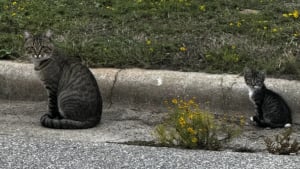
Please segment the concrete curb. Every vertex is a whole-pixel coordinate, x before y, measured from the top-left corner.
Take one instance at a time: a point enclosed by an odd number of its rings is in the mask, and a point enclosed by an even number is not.
[[[219,113],[232,112],[248,113],[247,116],[253,115],[253,107],[248,98],[248,92],[242,76],[225,74],[217,75],[204,73],[186,72],[182,72],[159,70],[127,69],[118,69],[103,68],[99,69],[91,69],[98,82],[105,104],[105,108],[109,108],[113,105],[117,105],[134,109],[165,109],[164,100],[170,100],[178,97],[188,99],[195,96],[200,103],[209,103],[204,106],[212,111]],[[35,74],[31,64],[18,63],[9,61],[0,61],[0,99],[25,100],[29,100],[38,101],[47,99],[45,90]],[[293,112],[293,118],[295,123],[300,124],[300,112],[298,111],[300,107],[300,83],[299,81],[268,78],[266,81],[266,86],[281,94],[287,101]]]

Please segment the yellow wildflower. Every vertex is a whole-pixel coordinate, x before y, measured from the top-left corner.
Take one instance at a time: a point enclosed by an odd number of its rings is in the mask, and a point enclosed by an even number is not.
[[[13,0],[12,5],[16,5],[17,3],[18,2],[14,1]]]
[[[184,52],[188,50],[187,49],[186,47],[180,47],[180,51]]]
[[[286,14],[282,14],[283,17],[289,17],[289,15],[285,13]]]
[[[182,127],[186,125],[186,122],[184,118],[182,117],[179,118],[179,123],[181,126]]]
[[[110,6],[106,6],[106,9],[112,10],[112,11],[116,9]]]
[[[298,10],[294,10],[293,13],[292,13],[294,18],[298,18],[299,17],[299,13]]]
[[[196,102],[192,99],[191,98],[188,102],[188,105],[194,105],[195,103]]]
[[[178,102],[178,101],[175,97],[173,100],[172,98],[172,103],[175,104],[179,103]]]
[[[199,140],[195,137],[193,137],[191,141],[193,142],[191,143],[195,143]]]
[[[228,25],[233,26],[234,24],[232,22]]]
[[[205,10],[206,12],[206,8],[205,5],[200,5],[199,8],[199,10],[204,12]]]
[[[241,27],[242,24],[239,20],[237,23],[237,27]]]
[[[194,117],[193,113],[190,113],[188,117],[191,121]]]
[[[190,134],[195,135],[196,133],[196,132],[193,128],[189,127],[188,129],[187,127],[187,130]]]
[[[179,104],[178,105],[179,110],[180,109],[185,109],[189,107],[185,104],[181,103]]]
[[[272,31],[274,33],[278,31],[278,29],[277,28],[273,28]]]
[[[16,14],[17,13],[12,13],[11,16],[15,16]]]
[[[150,40],[146,40],[146,44],[149,45],[151,44],[151,41]]]

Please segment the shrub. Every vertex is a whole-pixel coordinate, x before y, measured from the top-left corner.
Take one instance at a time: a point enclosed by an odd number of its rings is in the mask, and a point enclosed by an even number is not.
[[[158,140],[158,142],[164,146],[177,146],[187,148],[207,149],[212,150],[218,150],[222,147],[223,143],[229,141],[236,136],[241,133],[241,127],[244,123],[243,117],[235,118],[224,118],[220,119],[215,117],[211,112],[200,109],[198,105],[195,101],[195,99],[191,99],[187,101],[175,99],[173,99],[171,105],[168,106],[169,112],[169,116],[167,120],[163,123],[156,126],[154,133]],[[239,118],[240,124],[238,125],[232,122]]]
[[[283,133],[276,135],[274,140],[268,137],[263,141],[265,142],[267,149],[268,152],[273,154],[288,155],[292,153],[298,153],[300,149],[300,145],[298,141],[296,139],[292,139],[292,135],[291,137],[292,132],[292,128],[287,128]]]

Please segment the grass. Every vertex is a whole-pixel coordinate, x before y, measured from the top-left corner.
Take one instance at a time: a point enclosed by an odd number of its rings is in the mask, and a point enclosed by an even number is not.
[[[300,18],[298,12],[300,5],[297,1],[279,0],[213,0],[209,1],[199,0],[130,0],[126,1],[118,0],[92,0],[88,1],[78,0],[69,1],[63,0],[44,1],[40,0],[29,1],[25,0],[1,0],[0,5],[0,59],[27,59],[22,56],[23,33],[25,29],[34,32],[40,32],[50,28],[56,33],[55,40],[58,46],[66,49],[69,54],[79,58],[88,65],[94,67],[116,67],[120,68],[137,67],[153,69],[167,69],[185,71],[202,71],[214,73],[240,73],[245,66],[264,69],[270,74],[277,76],[283,76],[287,75],[297,78],[300,66],[299,59]]]

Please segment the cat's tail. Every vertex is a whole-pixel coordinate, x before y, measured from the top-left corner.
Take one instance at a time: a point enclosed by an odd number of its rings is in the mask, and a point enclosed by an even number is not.
[[[92,118],[85,121],[77,121],[69,119],[55,119],[48,117],[50,116],[46,114],[42,116],[40,120],[41,123],[44,127],[56,129],[85,129],[94,127],[99,123],[101,118],[100,117],[96,118]]]

